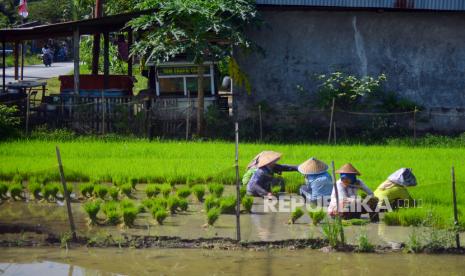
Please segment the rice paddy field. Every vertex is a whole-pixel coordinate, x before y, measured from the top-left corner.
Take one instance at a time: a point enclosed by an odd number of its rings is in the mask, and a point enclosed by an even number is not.
[[[58,168],[55,152],[56,144],[60,147],[66,179],[73,181],[84,182],[91,181],[110,182],[122,179],[132,179],[140,183],[163,183],[178,184],[213,183],[233,184],[235,180],[234,159],[234,144],[227,142],[168,142],[138,140],[122,141],[79,140],[73,142],[58,142],[34,140],[6,142],[0,144],[0,178],[8,183],[17,175],[21,175],[25,180],[34,177],[45,177],[51,180],[59,180]],[[385,222],[390,225],[421,225],[427,220],[443,226],[452,226],[451,166],[455,166],[457,181],[457,193],[461,226],[465,227],[465,219],[462,215],[465,211],[465,166],[462,161],[465,154],[465,149],[460,147],[447,148],[391,146],[333,146],[302,144],[289,145],[248,143],[239,145],[240,172],[243,173],[247,164],[259,151],[272,150],[283,153],[282,164],[298,164],[313,156],[329,163],[334,160],[336,168],[347,162],[351,162],[362,174],[361,178],[373,191],[390,174],[400,167],[411,167],[418,180],[418,186],[409,189],[413,197],[421,201],[421,208],[405,209],[386,215]],[[303,176],[296,172],[283,174],[289,192],[295,192],[303,182]]]

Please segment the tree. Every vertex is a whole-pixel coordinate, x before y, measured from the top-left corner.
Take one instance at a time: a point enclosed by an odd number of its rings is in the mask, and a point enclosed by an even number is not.
[[[204,82],[203,77],[204,69],[203,65],[206,60],[220,60],[231,55],[232,48],[249,48],[253,45],[245,35],[245,28],[256,22],[257,14],[255,6],[255,1],[251,0],[141,0],[136,6],[136,10],[146,10],[153,9],[157,11],[131,20],[130,25],[134,30],[144,33],[131,50],[131,53],[141,55],[159,64],[170,60],[183,54],[197,66],[198,82],[197,134],[202,136],[204,128]]]

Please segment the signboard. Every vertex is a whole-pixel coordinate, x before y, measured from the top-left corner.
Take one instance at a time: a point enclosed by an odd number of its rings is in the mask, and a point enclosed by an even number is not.
[[[162,67],[158,68],[159,77],[160,76],[164,76],[169,75],[173,76],[192,75],[197,75],[197,67],[193,66],[189,66],[191,67]],[[204,71],[206,74],[204,75],[209,75],[210,71],[208,67],[205,67]]]

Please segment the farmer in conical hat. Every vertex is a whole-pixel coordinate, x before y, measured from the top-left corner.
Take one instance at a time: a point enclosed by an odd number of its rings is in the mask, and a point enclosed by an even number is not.
[[[336,192],[334,187],[331,196],[331,201],[327,212],[332,216],[338,215],[337,204],[339,204],[339,214],[342,218],[347,219],[360,218],[362,213],[366,213],[368,212],[372,221],[378,221],[379,219],[376,211],[377,200],[374,196],[372,191],[365,185],[363,181],[356,177],[362,174],[351,164],[347,163],[335,172],[340,174],[340,179],[336,182],[337,192],[338,190],[339,203],[336,202]],[[368,204],[370,210],[366,210],[361,203],[363,199],[357,195],[359,190],[363,190],[369,198]]]
[[[282,178],[273,177],[275,173],[280,174],[284,171],[297,171],[297,166],[283,165],[275,163],[281,158],[282,154],[272,151],[264,151],[257,156],[251,163],[251,168],[257,168],[250,179],[247,184],[247,194],[255,196],[271,196],[271,187],[278,185],[281,186],[281,190],[284,191],[284,182]]]
[[[381,207],[385,205],[389,202],[390,207],[395,209],[399,206],[411,205],[409,203],[413,203],[413,199],[407,190],[407,187],[417,186],[416,178],[412,172],[412,170],[408,168],[401,168],[393,173],[375,190],[374,194],[379,200],[378,206]]]
[[[323,206],[327,203],[323,200],[331,195],[333,185],[331,175],[327,172],[328,168],[328,165],[321,161],[313,157],[298,166],[298,171],[305,176],[305,184],[300,187],[300,193],[307,202],[321,206]]]

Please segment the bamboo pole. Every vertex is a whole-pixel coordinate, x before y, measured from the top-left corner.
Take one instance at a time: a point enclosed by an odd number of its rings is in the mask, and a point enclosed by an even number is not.
[[[335,102],[335,97],[334,99],[333,97],[331,110],[330,123],[328,137],[328,144],[330,144],[332,131],[333,121],[334,114]]]
[[[336,200],[336,204],[337,211],[336,220],[340,228],[340,233],[341,243],[344,244],[345,242],[344,231],[340,215],[340,211],[339,194],[338,192],[336,179],[335,166],[334,161],[331,162],[332,166],[332,172],[333,184],[333,188],[335,192]]]
[[[241,202],[240,193],[240,187],[239,164],[239,150],[238,152],[239,146],[239,126],[237,120],[235,123],[235,161],[236,183],[236,238],[238,242],[241,240],[240,219],[240,206]]]
[[[59,147],[57,145],[56,148],[56,152],[59,168],[60,176],[62,184],[67,207],[68,219],[69,219],[70,227],[72,235],[72,239],[75,241],[77,240],[76,229],[73,218],[70,200],[70,198],[66,185],[62,163]]]
[[[456,185],[455,170],[453,166],[451,170],[452,182],[453,202],[454,222],[454,226],[457,228],[459,226],[458,215],[457,205],[456,194]],[[459,250],[460,246],[460,238],[459,233],[456,228],[455,230],[456,246]]]

